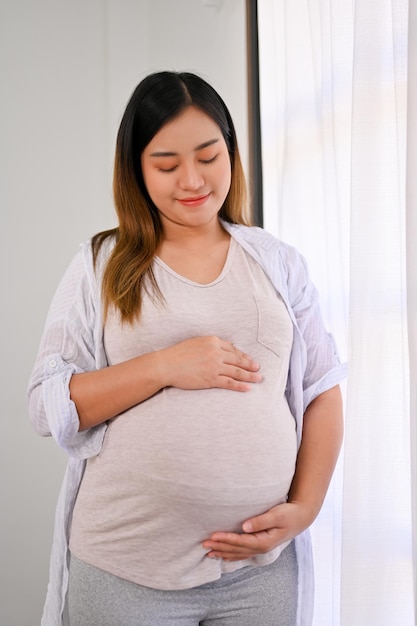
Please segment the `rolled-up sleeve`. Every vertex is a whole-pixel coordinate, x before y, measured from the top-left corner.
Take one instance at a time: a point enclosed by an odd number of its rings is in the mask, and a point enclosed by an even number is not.
[[[79,432],[79,420],[76,407],[70,396],[69,384],[73,374],[97,369],[105,363],[98,363],[97,336],[97,294],[93,271],[84,247],[75,257],[60,283],[51,304],[39,350],[29,384],[28,393],[29,416],[37,433],[43,436],[53,436],[59,445],[72,457],[83,459],[96,455],[100,451],[106,425],[102,424],[88,430]]]
[[[332,335],[326,329],[321,312],[318,293],[310,278],[305,259],[293,248],[287,246],[286,251],[293,258],[287,259],[289,293],[291,305],[302,340],[303,404],[304,411],[314,398],[341,382],[347,376],[347,363],[341,363],[336,344]]]

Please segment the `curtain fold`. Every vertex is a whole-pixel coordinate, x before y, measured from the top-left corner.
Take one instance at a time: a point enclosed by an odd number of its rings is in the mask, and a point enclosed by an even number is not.
[[[414,601],[417,608],[417,251],[416,247],[417,237],[417,98],[417,6],[415,2],[411,2],[409,6],[408,51],[408,93],[407,116],[407,177],[406,192],[407,276],[408,331],[410,363],[410,399],[411,463],[412,473],[411,480],[412,508],[414,583]]]
[[[351,178],[350,331],[350,372],[348,388],[343,491],[343,528],[341,625],[413,624],[411,537],[409,382],[407,331],[405,233],[405,148],[407,37],[406,2],[357,0],[355,11],[353,61]]]
[[[265,228],[302,250],[321,294],[323,312],[343,355],[349,358],[350,372],[346,391],[346,430],[344,448],[325,506],[313,530],[317,582],[315,626],[412,626],[414,622],[412,527],[412,468],[415,473],[416,399],[410,371],[416,372],[416,229],[416,189],[406,191],[407,119],[407,0],[292,0],[258,0],[264,215]],[[409,171],[416,166],[409,147]],[[406,249],[406,225],[409,232]]]

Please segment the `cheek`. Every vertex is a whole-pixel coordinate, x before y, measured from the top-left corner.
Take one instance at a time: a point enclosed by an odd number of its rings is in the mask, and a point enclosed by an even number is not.
[[[158,196],[160,191],[163,187],[163,181],[160,180],[161,176],[159,171],[155,168],[150,166],[146,159],[142,159],[142,174],[144,183],[146,188],[149,195],[153,201]]]
[[[229,161],[228,166],[224,167],[222,167],[218,174],[219,179],[219,183],[224,194],[227,195],[228,192],[230,188],[231,182],[231,168],[230,163]]]
[[[160,197],[164,192],[164,181],[161,177],[159,173],[154,170],[143,171],[143,177],[146,188],[150,197],[156,205],[156,199]]]

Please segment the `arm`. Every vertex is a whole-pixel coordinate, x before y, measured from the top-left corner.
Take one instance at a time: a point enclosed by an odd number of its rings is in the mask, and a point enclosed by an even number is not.
[[[288,501],[295,504],[300,503],[310,509],[310,525],[319,513],[329,486],[341,447],[343,436],[343,411],[340,387],[336,386],[315,398],[307,408],[304,417],[302,441],[298,452],[296,470],[289,493]]]
[[[305,411],[302,441],[298,452],[296,468],[287,503],[275,506],[264,514],[246,521],[242,524],[243,534],[215,532],[202,546],[209,551],[208,556],[222,558],[226,560],[240,560],[249,558],[257,554],[268,552],[277,546],[292,539],[311,525],[321,509],[334,469],[342,443],[343,429],[342,403],[340,389],[336,386],[321,394],[312,401]]]
[[[103,345],[97,340],[101,335],[100,317],[97,310],[98,290],[89,246],[85,244],[73,259],[59,284],[51,302],[37,355],[28,386],[28,405],[29,417],[37,433],[42,436],[53,436],[57,443],[72,457],[79,459],[86,459],[99,453],[106,428],[105,424],[85,432],[79,433],[79,422],[76,408],[70,397],[69,384],[72,376],[81,372],[91,371],[107,366],[107,360]]]
[[[222,387],[238,391],[248,391],[251,383],[260,381],[261,377],[257,372],[259,366],[229,342],[213,337],[203,337],[191,339],[152,354],[144,355],[116,366],[108,366],[107,359],[101,340],[102,331],[98,317],[99,285],[96,280],[89,248],[85,247],[76,255],[60,283],[51,304],[39,350],[29,383],[28,394],[29,416],[37,432],[42,436],[52,435],[61,447],[74,457],[84,459],[99,453],[106,427],[106,421],[151,396],[166,385],[189,389]]]
[[[215,337],[195,337],[181,342],[168,348],[140,356],[120,364],[107,367],[97,371],[74,374],[70,382],[71,399],[76,405],[80,423],[80,430],[85,430],[101,423],[144,401],[165,387],[170,386],[185,389],[200,389],[216,387],[239,391],[248,391],[251,384],[261,381],[261,375],[257,373],[259,366],[248,356],[228,342]]]

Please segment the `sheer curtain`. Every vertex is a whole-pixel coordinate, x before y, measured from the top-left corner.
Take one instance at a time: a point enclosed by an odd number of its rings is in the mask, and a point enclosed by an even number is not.
[[[411,458],[412,476],[411,487],[413,496],[412,501],[414,588],[415,607],[417,607],[417,468],[417,336],[417,271],[416,252],[417,230],[417,83],[417,2],[410,2],[409,7],[408,72],[407,140],[406,193],[406,231],[407,253],[407,291],[410,376]]]
[[[416,468],[415,453],[415,422],[415,397],[409,372],[416,359],[416,248],[416,198],[408,181],[406,211],[408,2],[404,0],[293,0],[258,0],[262,146],[265,228],[300,249],[307,258],[312,276],[320,291],[325,318],[337,341],[343,358],[349,359],[350,373],[345,390],[346,426],[344,449],[324,508],[313,529],[316,576],[315,626],[412,626],[414,622],[412,523],[412,470]],[[406,231],[413,227],[414,237],[406,248]]]

